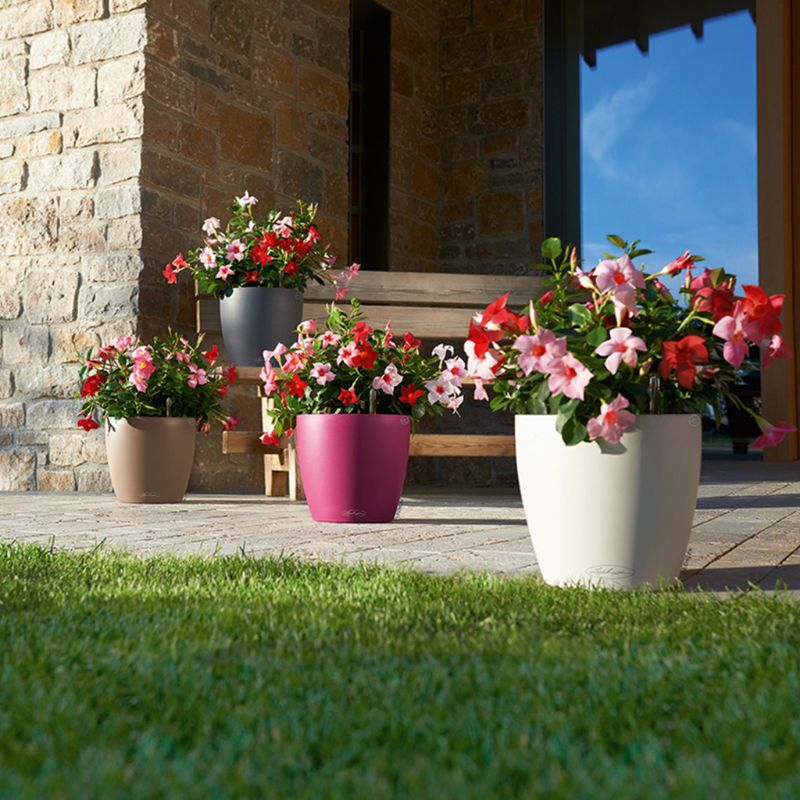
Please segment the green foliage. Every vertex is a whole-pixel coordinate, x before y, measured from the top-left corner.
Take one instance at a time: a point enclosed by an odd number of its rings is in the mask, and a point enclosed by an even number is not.
[[[149,345],[129,338],[116,340],[96,350],[92,348],[82,356],[78,373],[81,384],[80,396],[83,400],[81,417],[130,418],[140,416],[158,416],[187,417],[197,420],[199,426],[226,419],[220,400],[235,377],[235,368],[221,373],[212,371],[217,355],[216,348],[203,352],[203,333],[192,342],[170,329],[164,338],[154,337]],[[152,364],[153,372],[144,379],[145,390],[136,387],[131,378],[137,373],[136,362],[142,358]]]
[[[800,606],[791,599],[754,592],[722,601],[704,593],[584,591],[547,588],[535,579],[465,575],[445,579],[407,571],[239,557],[142,559],[99,552],[75,554],[2,544],[0,551],[0,644],[4,671],[0,689],[0,796],[7,798],[396,798],[616,797],[621,798],[797,797],[800,793],[800,663]]]
[[[492,410],[510,410],[517,413],[558,415],[557,428],[568,445],[588,440],[587,422],[599,415],[603,404],[611,403],[620,395],[630,403],[630,413],[645,414],[657,407],[664,413],[705,413],[712,409],[718,414],[721,398],[737,404],[732,388],[742,375],[755,367],[747,360],[736,370],[724,359],[723,340],[713,334],[714,319],[698,309],[690,280],[684,277],[677,298],[662,283],[667,271],[648,273],[639,265],[634,266],[635,286],[622,280],[634,303],[615,303],[616,283],[599,288],[594,272],[585,272],[580,266],[574,249],[553,238],[543,241],[542,256],[550,261],[544,281],[547,294],[519,311],[504,309],[493,318],[489,354],[494,359],[496,377],[490,384]],[[561,339],[568,353],[592,374],[583,392],[583,400],[566,403],[564,395],[552,396],[548,386],[548,375],[525,365],[519,349],[513,347],[520,337],[530,337],[546,330]],[[676,343],[688,336],[700,337],[709,356],[694,363],[695,379],[690,390],[680,385],[675,368],[659,369],[665,355],[664,342]],[[637,351],[635,364],[620,363],[612,375],[606,365],[607,353],[600,355],[595,351],[608,339],[614,327],[624,328],[644,342],[645,351]],[[607,240],[630,260],[652,253],[637,240],[630,242],[612,233]],[[735,279],[721,268],[708,271],[706,278],[714,287],[735,285]],[[690,264],[702,259],[693,255],[687,259]],[[633,264],[626,260],[626,269]]]
[[[430,403],[426,384],[437,380],[446,368],[445,359],[422,354],[420,341],[410,333],[398,336],[389,329],[375,330],[365,323],[359,300],[351,299],[349,313],[335,304],[330,306],[324,333],[299,328],[300,336],[286,355],[276,361],[270,376],[275,382],[275,389],[267,389],[275,404],[269,413],[274,425],[274,436],[294,428],[297,414],[387,413],[409,415],[415,422],[425,416],[442,414],[445,406],[438,402]],[[388,371],[396,370],[396,384],[389,393],[373,383]],[[460,380],[453,382],[445,400],[461,401]],[[329,367],[332,379],[321,383],[315,371],[320,364]],[[346,359],[341,356],[343,348],[353,348]],[[326,341],[325,333],[335,335],[334,341]],[[457,361],[463,369],[463,359]]]
[[[316,205],[297,200],[297,210],[288,217],[273,209],[260,218],[255,216],[253,204],[241,204],[238,200],[229,205],[230,218],[226,226],[206,234],[204,244],[188,252],[184,268],[188,268],[197,284],[199,291],[221,297],[234,288],[248,285],[253,286],[292,288],[302,291],[312,281],[323,284],[332,280],[327,270],[332,261],[314,224],[317,209]],[[227,247],[236,241],[244,246],[243,258],[229,257]],[[234,274],[218,278],[217,271],[224,265],[230,267]],[[213,254],[214,260],[210,266],[200,259],[204,252]]]

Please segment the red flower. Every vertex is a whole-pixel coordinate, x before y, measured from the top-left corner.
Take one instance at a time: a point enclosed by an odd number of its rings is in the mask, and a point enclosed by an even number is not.
[[[274,259],[269,252],[270,247],[262,241],[257,241],[251,248],[249,253],[250,257],[253,261],[261,266],[264,266]]]
[[[491,331],[487,331],[473,321],[470,321],[468,340],[473,342],[475,346],[474,350],[476,358],[482,358],[488,350],[492,342],[499,341],[502,337],[502,332],[498,330]]]
[[[483,313],[481,321],[481,326],[485,328],[490,325],[499,327],[505,325],[509,320],[509,318],[514,316],[506,307],[510,292],[506,293],[497,298],[487,306]]]
[[[368,337],[374,330],[362,320],[355,325],[352,330],[353,339],[358,344],[362,344],[366,341]]]
[[[743,301],[745,313],[753,327],[756,335],[750,337],[764,339],[780,333],[783,327],[779,317],[781,312],[784,299],[784,295],[774,295],[770,296],[758,286],[744,285],[742,287],[745,293],[745,297]]]
[[[368,370],[373,370],[378,354],[369,343],[365,343],[358,348],[357,354],[353,357],[352,362],[355,367],[362,367]]]
[[[270,232],[264,231],[260,241],[261,244],[268,248],[275,247],[278,243],[278,237],[276,233],[271,231]]]
[[[223,421],[223,430],[236,430],[240,422],[240,418],[231,416],[228,416],[226,420]]]
[[[169,284],[175,284],[177,281],[177,271],[173,267],[172,263],[168,263],[162,272],[162,274]]]
[[[227,368],[223,370],[223,374],[229,384],[230,384],[236,381],[238,377],[236,367],[234,364],[230,364]]]
[[[184,259],[182,253],[179,253],[171,263],[176,269],[181,270],[190,266]]]
[[[402,386],[399,395],[399,400],[412,406],[414,406],[418,399],[426,393],[423,390],[417,389],[413,382],[406,386]]]
[[[676,258],[660,271],[672,276],[685,269],[689,272],[694,266],[693,255],[687,250],[682,256]]]
[[[414,350],[419,348],[422,343],[420,339],[415,338],[411,332],[407,332],[403,338],[403,349],[410,350]]]
[[[679,385],[687,390],[692,390],[696,377],[696,369],[694,364],[708,360],[708,352],[703,338],[696,335],[688,335],[679,341],[666,341],[662,343],[663,355],[660,367],[660,375],[665,379],[675,370]]]
[[[260,278],[260,274],[259,270],[251,270],[245,272],[245,283],[257,283]]]
[[[554,300],[555,294],[553,290],[549,290],[543,294],[539,299],[539,304],[544,307]]]
[[[261,444],[267,446],[280,446],[280,438],[273,432],[266,432],[261,435],[260,440]]]
[[[214,344],[211,349],[203,353],[204,358],[212,365],[215,363],[219,355],[218,348],[216,344]]]
[[[294,373],[291,380],[288,382],[287,387],[288,394],[293,395],[299,398],[303,397],[306,388],[308,384],[300,378],[298,374]]]
[[[90,417],[78,419],[77,425],[85,431],[90,431],[99,428],[98,424],[91,416]]]
[[[345,406],[357,404],[359,401],[357,394],[351,389],[342,388],[338,396],[338,400]]]
[[[298,271],[298,264],[294,261],[289,261],[282,271],[288,275],[295,275]]]
[[[692,305],[699,313],[710,313],[715,323],[733,311],[734,295],[732,290],[727,284],[723,284],[718,287],[707,286],[699,289],[693,296]]]
[[[106,380],[106,376],[101,374],[95,374],[88,377],[85,381],[80,391],[80,396],[83,397],[92,396],[96,395],[103,384]]]

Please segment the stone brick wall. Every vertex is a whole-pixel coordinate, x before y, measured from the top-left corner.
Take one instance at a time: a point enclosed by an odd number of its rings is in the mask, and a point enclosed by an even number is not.
[[[0,0],[0,427],[0,489],[107,489],[102,434],[85,435],[75,429],[76,353],[104,338],[135,332],[148,337],[170,325],[194,331],[193,288],[188,280],[167,288],[160,274],[166,260],[198,243],[201,222],[207,215],[226,216],[225,206],[246,188],[260,198],[261,207],[291,208],[296,197],[320,203],[320,228],[343,259],[347,251],[348,199],[349,0]],[[529,268],[541,234],[541,40],[539,0],[383,0],[392,15],[390,194],[390,269],[409,271],[517,272]],[[192,487],[220,490],[262,487],[260,459],[220,457],[219,434],[200,440]],[[250,390],[231,393],[231,407],[247,427],[259,427],[258,408]],[[489,481],[498,471],[484,461],[457,467],[458,480]],[[455,464],[421,467],[422,480],[445,481]],[[487,428],[486,413],[474,421]]]
[[[76,352],[96,343],[101,336],[134,331],[138,312],[141,237],[139,177],[142,127],[143,49],[146,33],[143,0],[0,0],[0,348],[0,489],[89,490],[108,488],[103,441],[99,436],[83,437],[75,426]]]
[[[543,60],[540,0],[441,0],[441,73],[442,77],[441,160],[444,177],[441,211],[438,272],[525,274],[537,257],[543,230],[543,143],[542,134]]]

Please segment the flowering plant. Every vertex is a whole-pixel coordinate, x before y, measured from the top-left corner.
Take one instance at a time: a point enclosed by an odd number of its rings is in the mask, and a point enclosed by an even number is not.
[[[274,351],[264,351],[265,365],[261,373],[266,395],[275,401],[269,413],[273,426],[262,435],[263,444],[278,444],[281,434],[291,434],[298,414],[341,414],[364,413],[406,414],[417,420],[428,414],[442,413],[445,408],[456,412],[462,401],[461,382],[466,375],[464,359],[452,357],[453,347],[438,345],[429,358],[420,352],[421,341],[409,333],[397,338],[388,324],[382,330],[375,330],[364,322],[359,302],[353,299],[350,314],[335,305],[330,307],[325,330],[319,333],[314,320],[304,321],[298,329],[298,340],[289,348],[280,343]]]
[[[253,210],[258,201],[246,191],[228,207],[233,214],[225,228],[217,217],[210,217],[203,222],[204,246],[190,251],[185,259],[181,252],[161,271],[168,283],[175,284],[180,272],[188,269],[197,282],[200,291],[220,297],[230,289],[243,286],[284,287],[303,291],[310,280],[333,283],[337,289],[337,298],[344,297],[350,280],[357,274],[359,265],[355,264],[344,270],[333,273],[329,271],[337,259],[328,252],[314,223],[317,207],[298,200],[298,210],[290,215],[283,215],[280,211],[272,210],[261,220],[256,219]]]
[[[237,376],[235,366],[231,365],[221,372],[211,371],[218,357],[217,346],[202,352],[203,334],[199,336],[194,344],[171,330],[164,339],[154,338],[149,346],[129,337],[117,338],[96,350],[92,348],[86,354],[79,369],[81,384],[79,395],[83,400],[78,426],[87,431],[99,427],[95,417],[129,418],[138,416],[195,418],[200,428],[208,432],[212,420],[220,421],[225,429],[236,429],[238,419],[224,415],[220,400]]]
[[[608,254],[588,273],[580,267],[574,248],[563,249],[559,239],[546,239],[541,250],[550,274],[547,291],[519,315],[507,308],[508,293],[498,298],[471,322],[465,349],[477,399],[489,399],[485,386],[492,386],[492,409],[509,409],[519,413],[557,415],[556,427],[567,445],[600,439],[615,445],[638,414],[700,412],[712,407],[719,422],[721,398],[755,417],[763,433],[752,445],[756,447],[778,444],[793,428],[786,423],[770,424],[738,399],[733,389],[743,371],[754,368],[749,359],[751,344],[763,347],[762,366],[791,355],[780,334],[783,296],[770,296],[758,286],[743,285],[743,295],[736,295],[736,278],[720,268],[693,272],[702,258],[687,252],[651,275],[634,266],[633,259],[652,253],[616,236],[607,237],[623,254],[618,258]],[[660,279],[683,274],[676,298]]]

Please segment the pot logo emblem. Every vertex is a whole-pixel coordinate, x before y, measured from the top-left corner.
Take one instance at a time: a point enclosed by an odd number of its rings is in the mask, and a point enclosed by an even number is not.
[[[600,582],[607,586],[623,587],[627,585],[629,579],[633,576],[634,572],[633,568],[617,565],[596,565],[585,570],[585,576],[594,582]]]
[[[355,519],[359,518],[363,518],[367,512],[363,510],[359,509],[348,509],[343,512],[345,516]]]

